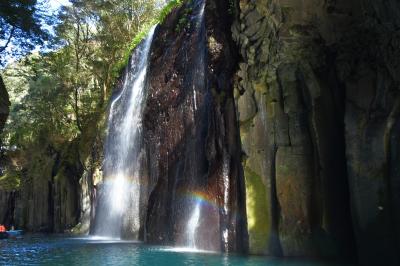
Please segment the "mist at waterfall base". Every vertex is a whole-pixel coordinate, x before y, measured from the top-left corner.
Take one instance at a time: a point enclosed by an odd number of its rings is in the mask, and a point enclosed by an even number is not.
[[[101,186],[95,222],[94,235],[119,239],[122,237],[132,239],[138,239],[140,227],[140,181],[141,168],[140,161],[142,154],[142,139],[141,135],[142,127],[142,112],[145,93],[149,53],[153,38],[155,25],[150,31],[147,37],[136,49],[130,60],[129,66],[126,70],[124,82],[121,91],[112,102],[109,111],[107,137],[105,147],[105,156],[103,169],[104,173],[104,182]]]

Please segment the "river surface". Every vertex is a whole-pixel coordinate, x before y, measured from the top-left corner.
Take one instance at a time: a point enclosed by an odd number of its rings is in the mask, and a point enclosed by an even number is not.
[[[196,252],[192,250],[145,245],[137,242],[130,242],[106,240],[91,238],[74,238],[39,236],[26,236],[20,239],[14,239],[0,240],[0,265],[92,265],[96,266],[103,265],[153,265],[160,266],[165,265],[169,266],[180,265],[225,265],[234,266],[239,265],[254,266],[258,265],[277,266],[335,266],[339,264],[292,260],[285,260],[253,256],[225,255],[212,253]]]

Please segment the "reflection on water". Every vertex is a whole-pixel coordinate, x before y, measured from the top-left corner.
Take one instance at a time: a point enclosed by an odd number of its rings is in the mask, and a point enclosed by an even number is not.
[[[170,266],[177,265],[228,265],[232,266],[241,265],[249,266],[258,265],[283,266],[311,266],[336,265],[334,264],[325,264],[314,262],[309,262],[258,257],[229,255],[230,256],[213,253],[205,253],[188,249],[170,248],[145,245],[139,242],[119,241],[111,239],[79,238],[46,237],[40,236],[28,236],[23,239],[0,240],[0,265],[112,265],[166,265]]]
[[[164,247],[159,249],[166,252],[173,252],[196,253],[202,253],[217,254],[217,252],[213,251],[197,249],[197,248],[179,247]]]

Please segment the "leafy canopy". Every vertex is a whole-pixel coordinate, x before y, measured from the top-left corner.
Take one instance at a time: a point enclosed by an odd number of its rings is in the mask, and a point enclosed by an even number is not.
[[[35,48],[35,47],[44,45],[49,39],[50,35],[48,28],[56,21],[52,17],[46,14],[47,7],[44,1],[39,2],[36,0],[0,0],[0,65],[4,65],[7,57],[16,57],[27,53]]]
[[[40,151],[61,152],[62,148],[78,141],[82,149],[91,149],[90,140],[98,137],[100,127],[107,110],[107,105],[114,86],[133,49],[146,35],[151,26],[164,20],[168,13],[185,1],[179,0],[172,0],[165,6],[165,0],[71,0],[71,5],[62,7],[57,17],[53,18],[58,23],[54,30],[54,37],[42,29],[46,19],[38,8],[39,4],[31,0],[5,1],[1,0],[0,15],[2,26],[0,45],[6,44],[1,40],[6,40],[11,32],[14,25],[27,25],[19,26],[18,35],[13,35],[12,40],[21,46],[20,55],[27,52],[37,45],[45,42],[51,37],[54,44],[52,52],[30,54],[17,61],[10,63],[0,72],[10,95],[11,106],[10,115],[2,135],[2,145],[5,152],[19,167],[9,167],[5,172],[8,178],[3,178],[0,183],[17,184],[9,181],[20,178],[22,169],[28,169],[34,155],[38,155]],[[23,6],[25,12],[18,13]],[[2,8],[8,3],[7,11]],[[2,57],[7,49],[3,49]],[[80,158],[83,162],[86,158]]]

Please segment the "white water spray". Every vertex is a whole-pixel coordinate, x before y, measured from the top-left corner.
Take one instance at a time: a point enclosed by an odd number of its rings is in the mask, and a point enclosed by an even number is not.
[[[200,213],[200,205],[201,204],[197,203],[195,208],[188,222],[187,227],[188,242],[187,244],[190,248],[194,249],[198,248],[196,246],[196,232],[199,225]]]
[[[142,115],[143,103],[145,96],[145,91],[149,54],[155,28],[153,27],[145,41],[137,48],[132,57],[126,73],[123,85],[122,90],[112,103],[110,107],[108,122],[108,131],[105,149],[104,174],[104,183],[101,189],[98,208],[96,216],[95,235],[117,238],[121,238],[124,232],[129,232],[130,236],[137,236],[140,228],[140,162],[139,162],[142,150],[142,138],[141,134],[142,126]]]
[[[223,209],[224,215],[227,215],[229,210],[229,197],[230,189],[229,191],[230,182],[229,178],[230,170],[230,157],[226,150],[225,152],[224,150],[223,159],[223,174],[224,194],[224,200]],[[223,243],[226,249],[228,248],[229,243],[228,232],[228,228],[223,228]]]

